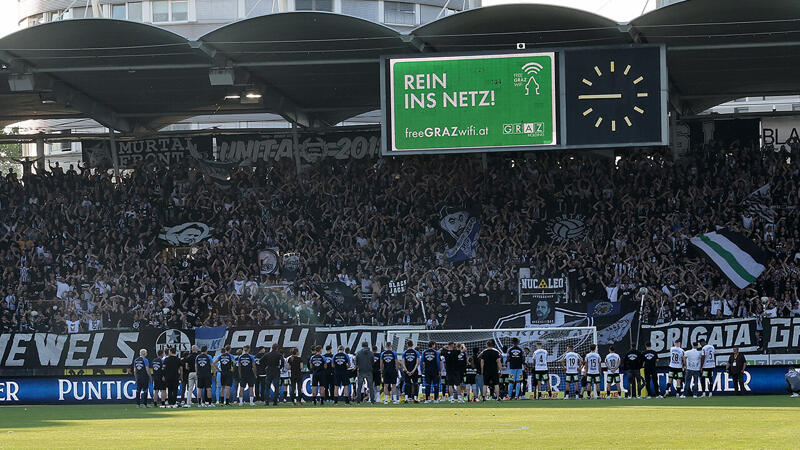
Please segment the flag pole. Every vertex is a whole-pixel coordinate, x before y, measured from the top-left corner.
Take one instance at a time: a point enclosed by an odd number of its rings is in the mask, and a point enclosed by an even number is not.
[[[642,324],[642,316],[644,301],[647,291],[646,291],[641,294],[640,306],[638,316],[639,320],[638,321],[636,339],[637,340],[633,343],[630,344],[638,349],[640,335]]]

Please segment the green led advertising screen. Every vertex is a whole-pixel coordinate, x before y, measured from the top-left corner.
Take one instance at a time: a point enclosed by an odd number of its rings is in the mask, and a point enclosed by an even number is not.
[[[386,91],[384,98],[386,151],[390,153],[439,153],[445,151],[475,151],[508,150],[512,148],[557,145],[555,52],[421,58],[407,58],[387,59],[384,68]]]

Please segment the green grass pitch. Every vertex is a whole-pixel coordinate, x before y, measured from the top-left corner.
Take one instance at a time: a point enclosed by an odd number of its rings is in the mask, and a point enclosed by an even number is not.
[[[273,448],[584,448],[800,448],[800,399],[786,396],[748,396],[695,399],[601,400],[552,400],[474,403],[463,405],[445,403],[433,405],[315,406],[244,407],[175,409],[138,409],[133,405],[0,406],[0,448],[251,448],[267,446]]]

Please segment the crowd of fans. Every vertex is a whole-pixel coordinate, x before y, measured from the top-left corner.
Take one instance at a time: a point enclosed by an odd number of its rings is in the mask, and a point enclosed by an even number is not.
[[[570,274],[571,301],[639,301],[644,297],[643,320],[653,323],[684,318],[800,316],[797,282],[800,265],[800,224],[798,220],[800,165],[796,154],[765,151],[746,145],[710,144],[676,161],[667,149],[612,158],[583,153],[541,152],[496,155],[424,156],[324,162],[298,174],[293,161],[235,169],[227,186],[221,186],[195,169],[147,164],[126,173],[118,183],[109,172],[54,166],[40,174],[8,174],[0,184],[0,331],[73,332],[106,328],[229,326],[265,326],[307,323],[335,325],[426,323],[431,327],[446,326],[448,311],[467,302],[516,303],[519,267],[530,267],[535,274]],[[739,290],[690,248],[689,238],[723,225],[744,233],[773,255],[766,271],[750,288]],[[480,229],[476,258],[453,264],[447,260],[440,222],[442,208],[478,205]],[[190,221],[203,222],[213,229],[211,237],[179,253],[156,238],[163,227]],[[259,273],[258,251],[269,247],[301,255],[295,280]],[[357,308],[339,311],[321,297],[315,285],[335,280],[349,285],[355,293]],[[768,182],[777,218],[773,224],[742,209],[743,199]],[[574,239],[554,240],[545,230],[549,219],[580,214],[588,232]],[[405,292],[389,292],[392,281],[405,281]]]

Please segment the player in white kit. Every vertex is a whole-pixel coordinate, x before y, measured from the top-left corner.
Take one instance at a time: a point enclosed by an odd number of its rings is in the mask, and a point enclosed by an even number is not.
[[[713,393],[713,380],[714,370],[716,366],[716,360],[715,349],[713,345],[707,343],[705,339],[700,339],[699,342],[701,346],[702,356],[701,385],[702,397],[706,396],[711,397]]]
[[[547,362],[548,352],[543,347],[543,343],[539,342],[537,345],[537,350],[534,351],[534,372],[535,394],[534,399],[544,398],[541,395],[541,384],[545,383],[548,394],[547,398],[551,398],[552,394],[549,378],[549,374]]]
[[[687,377],[686,377],[684,393],[688,391],[693,394],[693,398],[697,398],[700,388],[701,380],[702,352],[698,350],[698,344],[694,342],[691,349],[685,352],[684,357]]]
[[[671,387],[674,391],[676,397],[686,398],[682,394],[682,385],[684,377],[684,351],[676,342],[670,350],[669,365],[669,370],[667,380],[667,391],[664,395],[668,395]]]
[[[620,367],[621,358],[614,350],[613,346],[609,346],[609,354],[606,356],[605,361],[607,369],[606,390],[606,395],[609,399],[611,396],[611,391],[610,386],[614,383],[616,390],[616,395],[619,399],[621,391],[620,384],[621,386]]]
[[[566,381],[565,388],[565,394],[564,399],[570,399],[571,386],[575,393],[573,398],[577,399],[580,398],[580,370],[582,363],[582,358],[578,354],[574,352],[572,346],[567,346],[567,352],[564,356],[565,376]]]
[[[601,357],[596,351],[597,346],[593,343],[590,347],[590,351],[586,356],[584,362],[586,373],[587,386],[591,384],[591,390],[589,394],[589,398],[597,398],[601,376],[600,374],[601,368]]]

